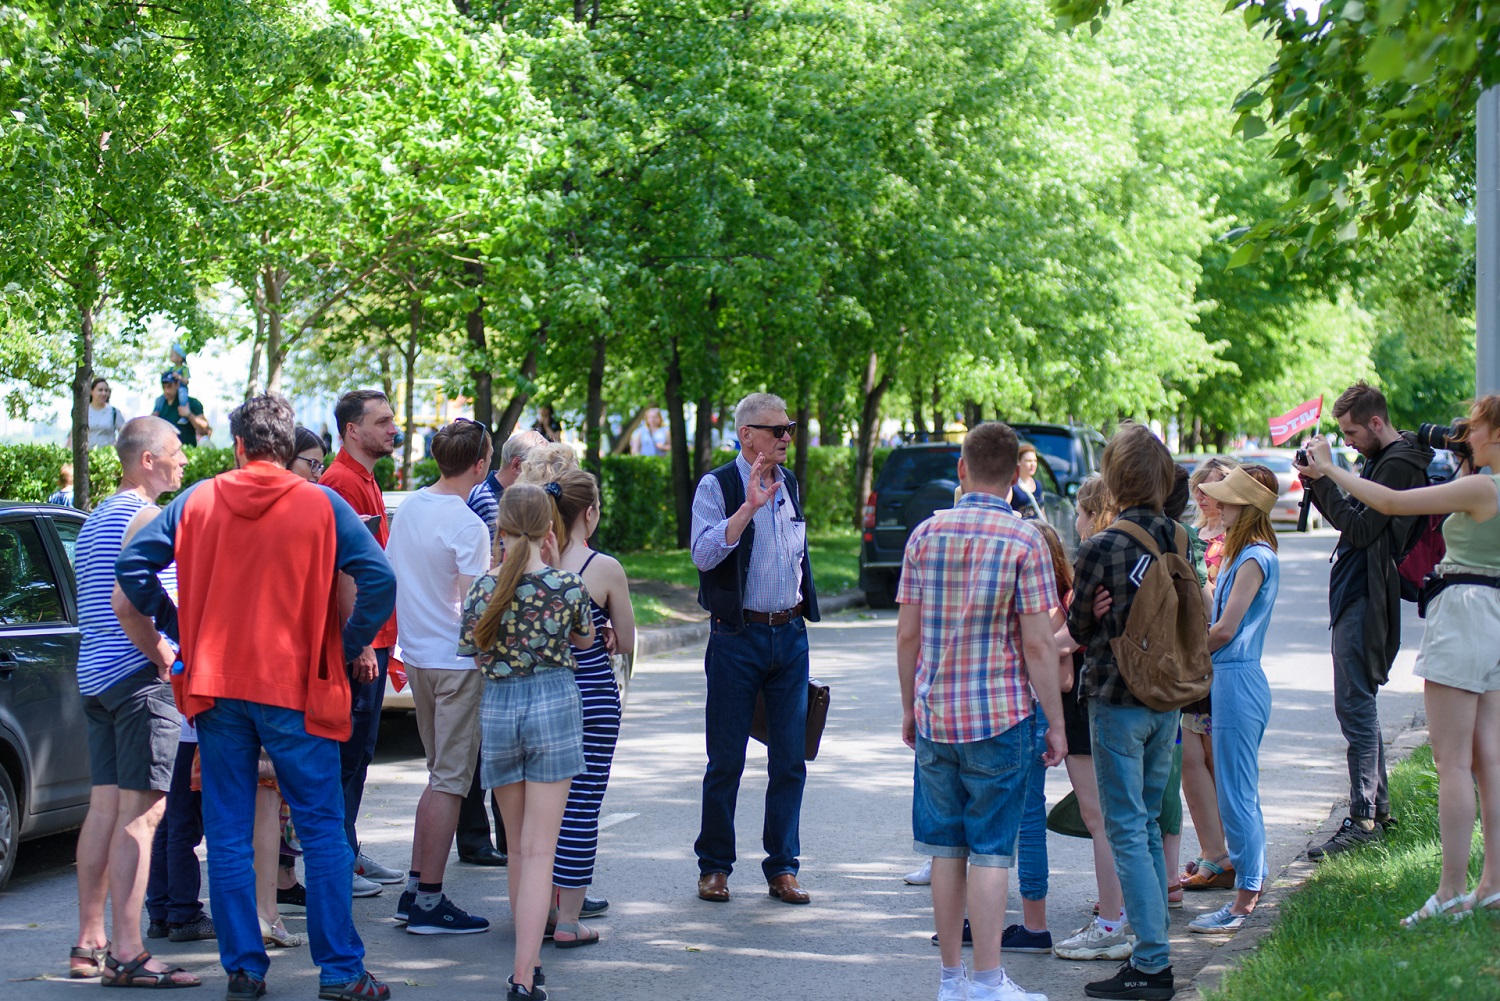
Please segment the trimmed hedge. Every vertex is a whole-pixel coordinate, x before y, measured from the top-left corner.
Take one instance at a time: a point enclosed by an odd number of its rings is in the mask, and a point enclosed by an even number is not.
[[[0,445],[0,499],[40,503],[58,489],[58,478],[61,466],[72,461],[71,451],[57,445]],[[116,491],[121,470],[118,455],[112,447],[101,447],[90,451],[90,493],[94,503]],[[234,467],[233,449],[188,448],[188,463],[183,474],[183,488]]]

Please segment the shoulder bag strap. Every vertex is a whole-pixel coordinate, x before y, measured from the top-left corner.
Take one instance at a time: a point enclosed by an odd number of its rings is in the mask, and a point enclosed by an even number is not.
[[[1139,525],[1122,519],[1115,522],[1106,530],[1124,533],[1135,540],[1153,556],[1159,559],[1161,555],[1160,548],[1151,534]]]

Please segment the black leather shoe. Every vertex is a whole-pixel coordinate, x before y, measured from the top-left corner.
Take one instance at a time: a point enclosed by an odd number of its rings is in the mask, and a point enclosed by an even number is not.
[[[460,853],[459,857],[460,861],[471,865],[488,866],[507,866],[508,858],[506,854],[487,846],[470,853]]]
[[[580,911],[580,917],[595,917],[606,912],[609,908],[609,901],[604,898],[594,898],[586,895]]]

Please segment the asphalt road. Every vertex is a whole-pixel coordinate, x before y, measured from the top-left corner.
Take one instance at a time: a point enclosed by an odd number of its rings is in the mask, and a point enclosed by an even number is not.
[[[905,886],[899,877],[920,861],[910,851],[911,754],[900,741],[894,658],[894,613],[854,611],[832,617],[812,630],[813,673],[833,688],[829,727],[819,759],[811,765],[802,822],[802,883],[814,897],[810,907],[790,907],[766,897],[758,866],[764,751],[753,743],[739,805],[739,869],[729,883],[735,899],[721,906],[697,900],[693,852],[703,763],[701,648],[661,655],[637,666],[607,802],[596,886],[614,905],[596,924],[602,943],[566,953],[544,948],[549,994],[558,999],[738,1000],[767,998],[886,999],[934,997],[937,971],[928,890]],[[1325,590],[1332,533],[1282,537],[1282,586],[1265,664],[1273,691],[1274,712],[1262,751],[1262,789],[1274,872],[1292,860],[1347,790],[1343,743],[1332,710]],[[503,871],[453,863],[449,870],[448,892],[460,905],[495,922],[489,935],[424,938],[405,934],[391,920],[397,888],[354,904],[371,969],[388,980],[396,997],[456,1001],[497,998],[511,965],[510,924]],[[77,923],[71,834],[24,846],[12,884],[0,897],[0,977],[7,1000],[26,1001],[97,988],[94,981],[60,981]],[[399,717],[387,720],[359,824],[369,853],[403,869],[409,857],[411,816],[425,777],[414,725]],[[1094,893],[1087,843],[1052,835],[1050,915],[1054,936],[1063,936],[1086,921]],[[1026,988],[1059,999],[1082,997],[1083,982],[1109,975],[1114,964],[1066,962],[1049,956],[1015,955],[1005,960],[1009,973]],[[1420,705],[1420,684],[1410,673],[1422,625],[1409,611],[1402,656],[1380,703],[1389,738]],[[1228,900],[1226,893],[1190,894],[1186,909],[1173,913],[1174,963],[1181,985],[1208,960],[1216,944],[1185,933],[1187,920]],[[269,997],[313,997],[317,977],[304,948],[274,954]],[[200,973],[209,983],[187,997],[219,996],[222,982],[213,942],[173,945],[161,940],[159,954]],[[1066,773],[1055,768],[1047,779],[1049,805],[1067,793]],[[1019,898],[1012,878],[1010,921],[1019,920]],[[1182,858],[1192,858],[1196,847],[1189,823]],[[303,926],[300,912],[287,920],[294,932]]]

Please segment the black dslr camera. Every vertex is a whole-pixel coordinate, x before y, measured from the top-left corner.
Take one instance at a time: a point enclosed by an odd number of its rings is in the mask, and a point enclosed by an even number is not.
[[[1306,467],[1312,465],[1310,456],[1305,448],[1298,448],[1294,456],[1295,462],[1298,466]]]
[[[1453,421],[1451,425],[1441,425],[1429,423],[1422,423],[1416,433],[1417,443],[1421,446],[1436,450],[1448,450],[1461,460],[1471,463],[1473,456],[1472,449],[1467,440],[1468,424],[1467,419],[1461,418]]]

